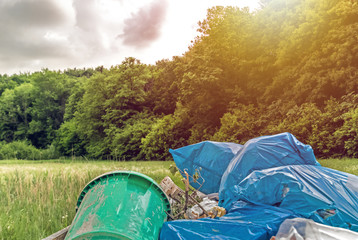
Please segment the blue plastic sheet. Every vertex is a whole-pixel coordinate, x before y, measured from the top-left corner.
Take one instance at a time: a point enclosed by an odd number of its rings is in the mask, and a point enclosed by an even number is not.
[[[207,194],[212,193],[217,193],[219,189],[221,178],[232,158],[242,149],[242,145],[234,143],[206,141],[203,142],[187,146],[174,150],[169,150],[173,157],[177,167],[183,172],[184,168],[191,176],[195,175],[195,171],[199,171],[202,177],[195,183],[192,178],[190,181],[190,185],[197,189],[202,185],[200,191]]]
[[[302,217],[314,220],[316,222],[336,227],[340,227],[356,231],[358,231],[358,176],[319,166],[305,165],[292,165],[256,171],[253,172],[239,184],[234,187],[235,191],[230,192],[234,194],[231,198],[237,200],[242,200],[259,203],[278,206],[284,209],[291,210]],[[225,207],[230,208],[227,204]]]
[[[223,217],[214,219],[184,220],[174,221],[165,223],[161,232],[161,239],[268,239],[276,233],[281,222],[287,218],[302,217],[314,220],[316,222],[336,227],[341,227],[358,232],[358,176],[322,167],[316,160],[311,147],[300,142],[290,133],[259,137],[248,141],[244,146],[232,143],[204,142],[170,151],[178,168],[182,170],[186,169],[189,174],[193,176],[198,169],[205,180],[201,190],[207,194],[219,191],[219,205],[225,207],[229,213]],[[190,182],[193,187],[197,188],[201,185]]]
[[[164,223],[161,231],[160,238],[162,240],[173,240],[178,239],[185,240],[216,239],[226,239],[235,240],[239,239],[246,240],[265,240],[276,234],[280,225],[285,219],[298,217],[293,212],[288,210],[266,205],[249,203],[242,201],[237,201],[232,207],[226,215],[220,218],[210,219],[212,218],[207,218],[196,220],[178,220]]]
[[[303,164],[312,165],[320,165],[316,160],[311,146],[303,144],[299,141],[290,133],[282,133],[280,134],[260,137],[249,140],[231,161],[222,177],[219,193],[219,197],[222,205],[226,206],[234,201],[231,197],[235,191],[235,186],[241,182],[244,178],[254,171],[264,169],[281,166],[292,165],[299,165]]]

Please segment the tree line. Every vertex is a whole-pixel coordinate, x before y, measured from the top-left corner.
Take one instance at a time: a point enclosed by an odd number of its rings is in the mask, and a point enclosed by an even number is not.
[[[206,140],[234,142],[243,144],[249,139],[263,135],[269,135],[287,131],[293,134],[301,141],[312,146],[317,157],[358,157],[358,2],[349,0],[261,0],[261,9],[251,13],[247,8],[225,7],[214,7],[208,10],[206,19],[199,23],[198,35],[183,55],[158,61],[153,65],[142,64],[138,59],[128,57],[120,64],[107,68],[68,69],[63,71],[43,70],[39,72],[8,75],[0,75],[0,158],[4,159],[9,157],[33,159],[46,158],[55,158],[59,156],[82,156],[97,159],[134,160],[163,160],[170,159],[168,148],[176,148]]]

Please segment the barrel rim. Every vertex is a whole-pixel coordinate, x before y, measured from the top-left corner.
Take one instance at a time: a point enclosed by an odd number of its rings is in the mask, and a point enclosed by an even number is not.
[[[171,212],[171,205],[168,197],[159,184],[154,181],[153,179],[146,175],[135,171],[121,170],[116,170],[114,171],[108,172],[98,176],[91,180],[83,189],[79,195],[76,205],[76,213],[79,208],[82,202],[82,201],[89,190],[96,185],[96,182],[98,182],[104,178],[108,178],[119,175],[128,175],[128,177],[131,175],[135,175],[141,177],[145,179],[149,182],[156,187],[156,189],[160,191],[165,200],[167,209],[165,211],[169,213]]]

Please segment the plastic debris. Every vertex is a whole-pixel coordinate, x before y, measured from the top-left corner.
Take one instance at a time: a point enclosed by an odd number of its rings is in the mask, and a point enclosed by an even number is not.
[[[161,186],[163,190],[170,199],[172,202],[174,198],[177,202],[185,193],[184,191],[175,184],[169,176],[167,176],[161,181],[160,186]]]
[[[249,140],[231,161],[222,177],[219,193],[220,201],[226,206],[232,202],[231,196],[235,190],[237,184],[238,184],[253,171],[288,165],[313,165],[320,166],[315,157],[311,146],[303,144],[299,141],[290,133],[282,133],[280,134],[260,137]]]
[[[79,196],[77,203],[78,210],[66,235],[66,240],[83,239],[145,239],[147,240],[158,239],[162,225],[167,219],[167,213],[171,213],[171,207],[167,197],[157,183],[149,177],[141,173],[130,171],[113,171],[101,175],[95,178],[84,187]]]
[[[235,191],[231,198],[235,201],[242,200],[265,204],[278,206],[281,208],[290,210],[302,217],[314,220],[316,222],[332,226],[346,228],[351,230],[358,231],[358,176],[319,166],[305,165],[292,165],[256,171],[253,172],[239,184],[235,186]],[[224,206],[228,209],[229,205]]]
[[[210,210],[208,211],[209,215],[209,217],[213,218],[217,217],[221,217],[225,215],[226,213],[226,209],[222,207],[216,206],[215,206]]]
[[[246,240],[266,240],[277,233],[280,225],[285,219],[299,217],[291,211],[272,206],[260,204],[255,204],[242,201],[237,201],[232,207],[227,214],[221,217],[211,218],[203,218],[195,220],[179,220],[167,222],[163,225],[160,236],[160,240],[193,240],[215,239]]]
[[[213,142],[207,141],[170,151],[179,170],[192,187],[202,190],[211,199],[219,198],[219,205],[208,210],[192,207],[187,214],[192,220],[180,220],[164,223],[159,239],[244,239],[265,240],[270,239],[287,240],[291,238],[280,238],[279,234],[275,237],[279,227],[284,220],[303,217],[309,220],[316,227],[325,224],[322,228],[318,227],[318,232],[328,230],[318,240],[323,239],[332,240],[345,239],[344,234],[349,229],[358,232],[358,176],[323,167],[317,162],[311,147],[300,142],[291,133],[282,133],[277,135],[265,136],[249,140],[244,146],[238,144]],[[314,239],[301,234],[299,230],[295,225],[290,232],[292,239]],[[338,228],[339,234],[338,238],[330,238],[330,230]],[[213,218],[201,218],[208,216]],[[308,229],[314,229],[313,225]]]
[[[210,214],[209,211],[211,211],[211,215],[215,215],[214,208],[218,206],[218,202],[209,199],[210,198],[205,197],[201,203],[200,201],[200,208],[198,204],[194,205],[192,208],[188,209],[186,213],[187,219],[197,219],[201,218],[206,217]],[[208,215],[205,214],[203,210],[203,209],[208,212]]]
[[[202,179],[197,179],[193,178],[189,181],[191,186],[206,194],[217,193],[219,190],[221,178],[232,158],[242,149],[242,145],[234,143],[217,142],[209,141],[206,141],[183,147],[175,150],[171,149],[169,151],[172,155],[175,162],[183,177],[185,177],[183,173],[185,171],[191,176],[195,176],[198,171],[201,175]]]
[[[293,219],[287,219],[282,223],[276,236],[270,239],[275,240],[292,240],[290,239],[303,240],[305,239],[310,240],[341,240],[345,239],[350,240],[358,240],[358,233],[345,229],[325,225],[317,223],[312,220],[301,218],[297,218]]]

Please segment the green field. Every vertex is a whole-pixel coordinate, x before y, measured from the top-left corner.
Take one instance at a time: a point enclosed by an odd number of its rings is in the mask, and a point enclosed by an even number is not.
[[[356,175],[358,175],[358,159],[347,158],[344,158],[340,159],[327,159],[319,161],[322,165],[322,166],[338,170]]]
[[[174,162],[124,162],[96,161],[82,162],[60,161],[0,161],[0,240],[21,239],[41,239],[69,225],[75,214],[75,205],[79,194],[83,188],[90,180],[103,173],[115,170],[125,169],[140,172],[153,178],[155,181],[160,182],[165,176],[170,175],[169,166]],[[178,184],[181,180],[177,173],[173,180]]]
[[[177,173],[174,178],[169,171],[169,166],[174,162],[127,162],[93,161],[82,162],[60,161],[12,161],[0,161],[0,240],[21,239],[41,239],[69,225],[75,214],[75,206],[78,195],[86,184],[95,177],[106,172],[123,169],[137,171],[152,177],[155,181],[159,182],[167,175],[171,176],[178,185],[182,186],[179,174]],[[320,161],[323,166],[332,168],[358,175],[358,159],[329,159]]]

